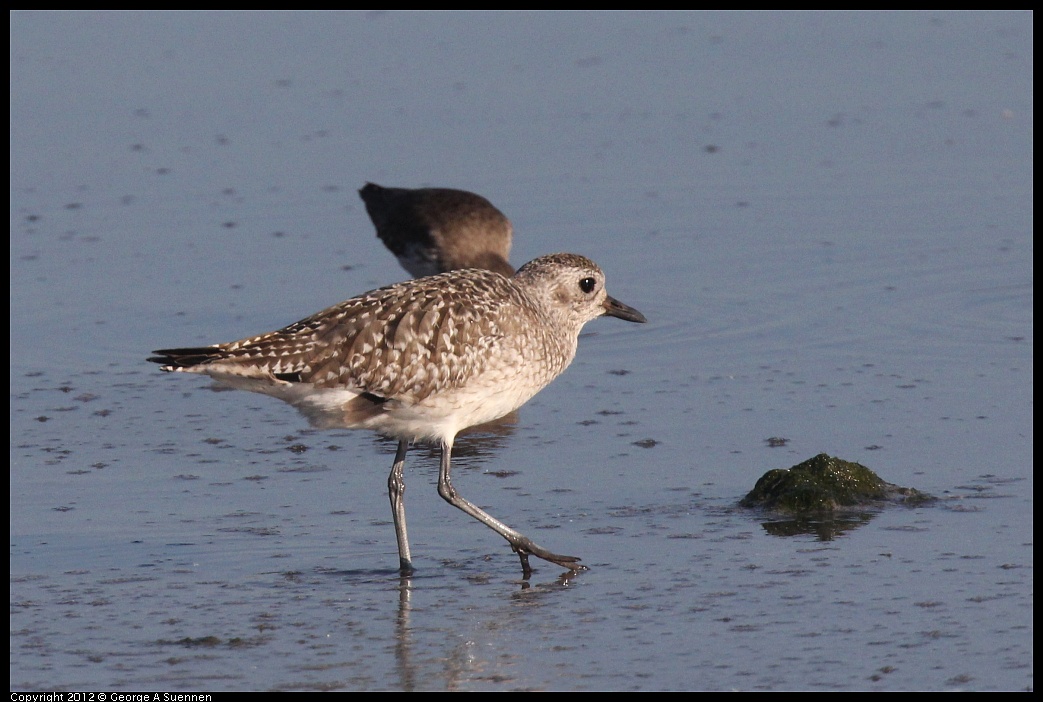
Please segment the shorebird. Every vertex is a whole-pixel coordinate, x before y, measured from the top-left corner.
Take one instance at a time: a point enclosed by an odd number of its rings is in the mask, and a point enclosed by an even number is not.
[[[380,239],[412,276],[419,277],[465,268],[483,268],[511,276],[515,271],[508,261],[512,240],[512,226],[508,218],[486,198],[467,191],[443,188],[389,188],[368,182],[359,192]]]
[[[643,314],[607,295],[603,271],[592,261],[579,255],[560,253],[534,259],[510,277],[492,271],[472,268],[416,279],[375,290],[333,306],[279,330],[236,341],[200,347],[157,350],[148,360],[161,364],[164,371],[206,374],[223,385],[271,395],[292,404],[317,425],[370,429],[399,440],[388,484],[402,574],[414,571],[405,521],[403,467],[410,440],[437,441],[442,449],[437,492],[443,499],[500,534],[520,557],[524,576],[531,574],[530,554],[572,570],[585,569],[579,558],[552,553],[463,498],[452,485],[450,477],[452,447],[458,431],[493,420],[516,410],[567,368],[575,356],[579,333],[586,323],[604,314],[633,322],[646,322]]]

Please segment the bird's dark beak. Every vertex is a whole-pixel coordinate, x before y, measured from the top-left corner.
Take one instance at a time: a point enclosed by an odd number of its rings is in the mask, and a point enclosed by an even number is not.
[[[618,301],[610,296],[607,296],[603,304],[605,311],[605,315],[616,317],[630,322],[643,323],[648,322],[643,314],[633,308]]]

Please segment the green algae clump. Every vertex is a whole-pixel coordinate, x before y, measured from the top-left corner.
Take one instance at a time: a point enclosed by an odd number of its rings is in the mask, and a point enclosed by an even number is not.
[[[752,490],[741,500],[740,506],[763,509],[796,515],[826,514],[894,503],[918,505],[937,499],[918,490],[898,486],[885,481],[864,465],[820,454],[791,468],[770,470],[759,479]]]

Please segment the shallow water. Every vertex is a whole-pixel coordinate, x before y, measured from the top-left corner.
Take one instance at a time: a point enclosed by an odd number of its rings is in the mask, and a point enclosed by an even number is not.
[[[1003,13],[373,14],[16,13],[11,16],[11,689],[192,691],[254,689],[611,690],[1011,690],[1032,688],[1032,15]],[[587,254],[607,271],[609,292],[650,318],[642,327],[604,318],[588,325],[575,364],[498,432],[460,439],[453,482],[463,495],[552,550],[580,556],[592,569],[573,578],[542,562],[528,583],[503,540],[437,498],[435,452],[411,450],[405,476],[416,576],[400,580],[385,485],[395,445],[363,432],[317,432],[285,404],[248,393],[212,392],[204,379],[163,375],[143,360],[153,348],[230,340],[286,324],[339,300],[406,276],[378,242],[355,191],[368,180],[388,185],[462,187],[488,196],[515,224],[514,264],[560,249]],[[793,465],[822,451],[867,465],[887,480],[942,497],[938,506],[882,510],[845,527],[785,536],[736,504],[765,470]]]

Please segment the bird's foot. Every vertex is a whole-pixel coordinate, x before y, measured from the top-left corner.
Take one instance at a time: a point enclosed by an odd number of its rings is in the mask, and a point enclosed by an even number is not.
[[[532,571],[528,557],[532,555],[575,572],[589,569],[580,563],[581,558],[553,553],[539,546],[527,538],[524,538],[517,543],[511,542],[512,549],[518,554],[521,561],[524,576],[528,577]]]

